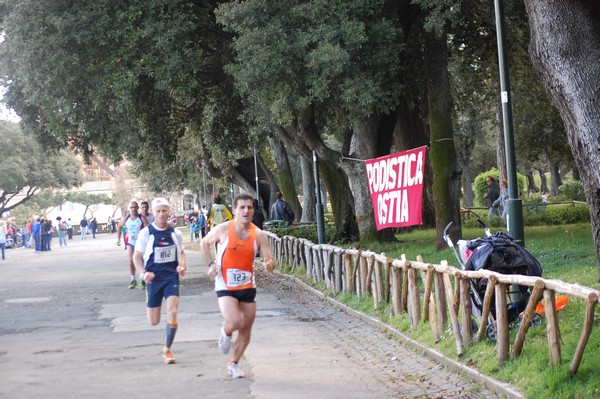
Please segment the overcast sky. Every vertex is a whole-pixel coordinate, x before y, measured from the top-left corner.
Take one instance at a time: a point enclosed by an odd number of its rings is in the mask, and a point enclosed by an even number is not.
[[[8,120],[13,122],[17,122],[21,119],[11,110],[8,110],[2,102],[2,98],[5,91],[5,88],[0,86],[0,120]]]

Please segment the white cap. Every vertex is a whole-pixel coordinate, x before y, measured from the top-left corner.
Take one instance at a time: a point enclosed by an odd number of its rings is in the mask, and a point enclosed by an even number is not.
[[[156,197],[158,198],[153,199],[152,204],[152,209],[154,209],[160,206],[166,206],[170,208],[170,204],[169,203],[165,198],[161,197]]]

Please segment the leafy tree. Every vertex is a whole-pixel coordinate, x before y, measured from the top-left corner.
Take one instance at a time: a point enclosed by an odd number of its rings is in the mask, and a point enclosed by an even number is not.
[[[9,87],[4,100],[22,117],[22,126],[36,134],[44,145],[61,148],[68,142],[88,155],[96,150],[116,160],[125,157],[136,164],[138,175],[157,177],[167,170],[165,179],[154,184],[168,190],[181,187],[189,174],[199,172],[196,168],[204,162],[209,173],[218,177],[227,175],[241,154],[248,151],[248,137],[239,118],[243,107],[230,79],[221,68],[229,57],[228,46],[231,36],[221,30],[214,20],[215,1],[151,0],[142,2],[107,0],[92,2],[74,2],[67,0],[24,0],[16,2],[2,0],[0,11],[6,40],[0,44],[0,82]],[[185,136],[196,142],[200,150],[190,155],[189,147],[179,148]]]
[[[83,213],[84,218],[89,209],[92,217],[94,212],[89,208],[93,205],[98,204],[110,204],[112,201],[108,195],[104,194],[92,194],[81,192],[75,193],[67,193],[64,198],[68,201],[85,205],[86,207]]]
[[[600,19],[600,7],[595,0],[583,0],[575,2],[565,2],[558,0],[524,0],[530,24],[531,39],[529,50],[533,62],[547,91],[558,109],[564,124],[570,146],[583,184],[590,209],[592,229],[597,255],[600,262],[600,151],[598,151],[598,133],[600,129],[600,104],[597,87],[600,80],[600,68],[598,62],[600,51],[600,31],[598,23]],[[600,263],[597,275],[600,282]]]
[[[82,183],[83,177],[80,170],[81,164],[68,149],[57,152],[46,151],[33,137],[20,131],[18,125],[0,120],[0,157],[1,161],[0,166],[0,214],[13,209],[17,206],[26,202],[43,189],[52,188],[58,189],[78,186]]]
[[[283,1],[268,3],[258,1],[224,4],[217,9],[218,20],[237,35],[234,44],[237,59],[228,69],[236,79],[237,86],[247,98],[250,112],[261,118],[256,123],[270,121],[279,126],[276,130],[285,144],[299,140],[295,149],[308,158],[314,149],[321,161],[334,167],[340,161],[340,152],[344,157],[364,160],[389,152],[392,130],[382,129],[381,117],[392,111],[402,88],[397,84],[402,33],[394,22],[395,16],[386,12],[386,2],[368,2],[356,0],[344,3]],[[332,197],[336,226],[340,226],[345,235],[353,235],[357,225],[362,239],[376,236],[373,212],[367,187],[364,183],[364,170],[361,162],[344,161],[338,173],[327,173],[328,165],[323,165],[323,177]],[[334,135],[342,145],[342,149],[334,149],[325,144],[326,133]],[[347,207],[350,192],[354,199],[353,209]]]

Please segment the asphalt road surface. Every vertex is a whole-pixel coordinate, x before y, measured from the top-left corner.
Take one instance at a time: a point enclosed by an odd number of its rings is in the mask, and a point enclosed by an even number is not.
[[[0,397],[5,398],[245,398],[493,398],[499,396],[404,346],[384,331],[342,311],[311,293],[284,276],[261,272],[258,276],[258,311],[251,343],[240,365],[247,378],[234,380],[228,377],[226,367],[228,357],[219,352],[216,345],[221,323],[216,298],[204,264],[198,253],[188,252],[188,274],[183,279],[178,331],[172,349],[178,364],[164,365],[161,361],[161,351],[164,344],[164,316],[159,326],[151,327],[146,319],[145,292],[138,288],[130,290],[126,253],[122,247],[116,247],[116,235],[101,234],[95,239],[82,240],[77,236],[65,247],[59,247],[55,238],[51,252],[37,254],[29,248],[7,249],[7,260],[0,263]]]

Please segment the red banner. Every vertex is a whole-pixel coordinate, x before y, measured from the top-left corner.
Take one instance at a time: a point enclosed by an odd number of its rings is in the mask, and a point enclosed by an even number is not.
[[[394,227],[403,227],[422,224],[422,197],[426,147],[421,147],[415,149],[401,152],[365,161],[367,177],[373,205],[377,230]]]

